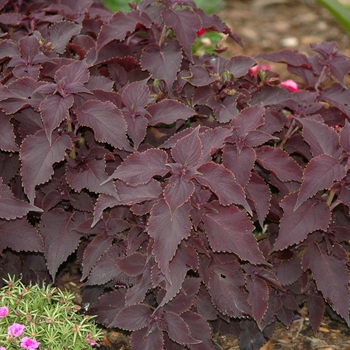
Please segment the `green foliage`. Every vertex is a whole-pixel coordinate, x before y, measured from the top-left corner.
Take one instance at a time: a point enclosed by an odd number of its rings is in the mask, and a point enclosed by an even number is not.
[[[326,8],[334,17],[337,21],[346,31],[350,36],[350,10],[345,6],[338,1],[336,0],[317,0],[320,4]]]
[[[88,316],[77,313],[79,307],[73,304],[74,294],[46,285],[40,286],[35,284],[25,287],[21,281],[9,278],[6,285],[0,290],[0,307],[7,307],[9,311],[6,316],[0,316],[0,346],[3,345],[9,350],[19,349],[19,345],[20,337],[8,337],[8,327],[15,323],[25,325],[23,336],[32,338],[39,342],[42,349],[59,350],[65,349],[84,350],[88,349],[90,341],[102,338],[102,331],[97,328],[92,316]]]

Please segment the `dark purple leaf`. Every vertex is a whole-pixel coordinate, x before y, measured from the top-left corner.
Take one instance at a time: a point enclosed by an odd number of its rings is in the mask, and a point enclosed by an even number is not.
[[[257,161],[261,166],[275,174],[281,181],[296,181],[301,182],[302,178],[302,171],[300,167],[287,153],[280,149],[267,146],[263,146],[255,150],[257,158]]]
[[[149,125],[154,126],[160,123],[171,124],[179,119],[186,120],[197,113],[191,108],[182,103],[175,100],[163,100],[146,108],[151,116],[149,121]]]
[[[227,169],[223,166],[212,162],[209,163],[206,163],[200,166],[197,170],[200,174],[195,177],[198,182],[202,185],[208,187],[218,196],[220,204],[224,206],[229,205],[233,203],[241,205],[251,214],[251,209],[248,204],[246,200],[244,192],[242,187],[236,183],[234,175]]]
[[[41,114],[46,134],[50,144],[52,140],[52,134],[53,130],[59,126],[62,121],[66,118],[69,110],[72,106],[74,102],[74,98],[70,95],[65,97],[62,97],[58,95],[52,95],[44,99],[40,106]]]
[[[219,78],[216,74],[212,74],[206,67],[199,65],[193,65],[191,66],[190,67],[190,75],[187,77],[182,77],[191,84],[197,87],[210,85],[212,83]]]
[[[323,298],[321,294],[311,293],[309,292],[308,296],[308,300],[307,307],[308,307],[310,323],[314,333],[316,335],[317,332],[322,321],[325,311],[326,308],[325,303]]]
[[[18,151],[18,147],[15,141],[15,138],[13,126],[10,121],[11,117],[5,115],[5,114],[0,111],[0,149],[4,151],[11,152],[16,152]]]
[[[13,178],[14,178],[17,173],[19,168],[20,168],[20,163],[18,154],[19,153],[15,154],[0,151],[0,177],[2,177],[4,183],[7,184]]]
[[[303,182],[300,188],[298,197],[297,201],[295,205],[295,209],[299,208],[300,205],[307,199],[315,195],[319,191],[325,189],[329,189],[335,181],[338,181],[347,175],[343,165],[338,162],[335,158],[327,154],[323,154],[312,159],[308,164],[304,171]]]
[[[104,193],[119,199],[116,189],[114,186],[113,182],[107,182],[102,185],[101,183],[106,181],[107,177],[105,170],[105,157],[108,152],[105,148],[99,147],[94,147],[89,150],[88,153],[81,156],[78,155],[76,159],[69,159],[66,168],[66,176],[68,184],[76,191],[79,192],[84,188],[96,193]]]
[[[139,107],[145,107],[148,103],[148,102],[150,95],[149,89],[144,81],[138,81],[132,83],[126,87],[122,94],[122,98],[123,102],[129,109],[133,111]]]
[[[328,205],[323,201],[317,198],[308,199],[295,210],[295,203],[297,199],[297,193],[292,193],[284,198],[280,204],[284,212],[283,216],[280,223],[280,231],[275,243],[273,250],[275,251],[284,249],[294,244],[301,242],[306,238],[308,234],[316,230],[327,230],[330,219],[330,211]]]
[[[74,229],[77,224],[76,221],[80,214],[67,212],[62,209],[56,209],[56,208],[43,214],[40,224],[40,232],[44,240],[45,254],[49,271],[54,281],[59,266],[60,266],[77,247],[79,243],[81,234],[75,231]]]
[[[58,53],[62,54],[65,52],[67,43],[71,40],[72,37],[78,35],[81,30],[81,26],[73,22],[69,21],[63,21],[53,24],[49,29],[49,39],[51,48]]]
[[[137,10],[135,10],[128,13],[116,12],[111,18],[109,22],[103,25],[99,34],[97,42],[97,49],[100,50],[104,46],[110,42],[114,40],[121,40],[125,39],[126,35],[135,31],[137,24],[141,24],[146,27],[151,27],[151,20],[145,12],[141,12]]]
[[[34,202],[35,194],[35,186],[47,182],[52,176],[54,172],[53,167],[54,164],[63,160],[65,156],[66,149],[71,148],[72,144],[71,138],[67,135],[60,136],[57,134],[53,133],[51,146],[49,143],[44,130],[40,130],[35,135],[30,135],[23,141],[20,152],[20,158],[22,162],[22,178],[24,190],[32,204]]]
[[[290,285],[296,281],[302,275],[301,262],[300,258],[296,255],[295,254],[286,259],[282,259],[284,258],[278,259],[274,265],[276,270],[276,274],[278,278],[278,279],[282,285]]]
[[[138,330],[133,332],[131,336],[131,345],[134,350],[163,350],[163,343],[164,345],[163,336],[163,332],[157,328],[149,330],[148,328],[143,328],[145,329]]]
[[[240,112],[238,116],[233,119],[231,123],[234,128],[237,129],[237,135],[240,137],[244,136],[248,133],[257,129],[264,124],[264,119],[265,109],[260,106],[250,107],[245,109]]]
[[[141,274],[145,271],[144,270],[146,263],[146,256],[139,253],[134,253],[122,259],[117,259],[116,261],[116,265],[124,272],[128,275],[132,276],[136,276]]]
[[[233,173],[235,177],[236,181],[240,186],[245,187],[249,181],[251,174],[251,172],[254,166],[256,158],[255,152],[253,148],[249,146],[244,146],[240,149],[235,145],[226,145],[223,151],[223,165]]]
[[[253,264],[266,264],[265,260],[262,254],[259,250],[257,243],[252,233],[254,227],[252,224],[245,211],[239,209],[233,206],[223,207],[216,202],[212,203],[217,212],[207,213],[203,216],[203,221],[205,225],[205,231],[212,249],[218,252],[229,252],[234,253],[243,260],[247,260]]]
[[[0,219],[0,251],[2,251],[8,247],[18,252],[22,251],[26,251],[43,252],[43,243],[42,239],[40,235],[34,227],[27,222],[26,218],[22,218],[14,220],[6,220]]]
[[[126,136],[127,124],[120,110],[111,102],[102,102],[98,100],[89,100],[79,109],[77,111],[77,117],[79,124],[92,128],[96,139],[101,142],[106,142],[119,149],[132,150]]]
[[[170,90],[178,72],[180,68],[182,57],[180,46],[178,41],[172,41],[161,46],[161,47],[155,44],[152,45],[148,45],[142,54],[140,62],[143,69],[147,69],[150,73],[154,79],[163,80],[165,81],[169,90]]]
[[[0,218],[8,220],[13,219],[20,218],[28,214],[28,212],[32,211],[39,212],[43,210],[31,204],[15,198],[13,194],[6,184],[3,184],[2,178],[0,176]]]
[[[105,182],[109,181],[111,179],[121,179],[129,185],[136,186],[148,183],[152,178],[153,176],[157,175],[164,176],[170,169],[166,166],[167,160],[167,154],[163,151],[156,149],[151,149],[141,153],[134,153],[129,156],[115,171]]]
[[[340,133],[340,143],[341,147],[345,150],[348,155],[350,154],[350,125],[349,121],[346,120],[343,128]]]
[[[261,327],[261,322],[267,310],[269,296],[268,287],[265,281],[259,278],[255,277],[256,278],[248,278],[247,283],[247,289],[249,293],[248,301],[252,308],[252,314],[259,327]]]
[[[199,128],[197,127],[193,132],[182,138],[172,147],[171,154],[174,160],[178,163],[182,164],[185,168],[188,166],[194,166],[198,163],[202,156],[202,143],[199,137]]]
[[[150,324],[151,318],[152,313],[149,307],[145,305],[129,305],[131,306],[126,306],[120,310],[120,311],[109,327],[117,327],[126,330],[130,330],[135,331],[146,327]]]
[[[320,95],[319,99],[327,102],[331,105],[336,107],[340,110],[347,115],[349,115],[350,113],[349,98],[350,100],[350,91],[342,86],[341,84],[335,83],[330,87],[323,90]]]
[[[303,126],[303,136],[305,141],[310,145],[311,151],[314,157],[316,157],[322,154],[327,154],[337,159],[340,157],[341,153],[339,142],[339,136],[337,132],[333,129],[324,124],[311,119],[301,118],[303,119],[298,119]]]
[[[188,325],[184,321],[178,314],[171,312],[166,312],[163,317],[164,317],[164,323],[166,327],[165,329],[172,340],[180,344],[197,344],[202,342],[194,338],[193,338],[189,330]]]
[[[161,12],[161,15],[167,27],[169,27],[173,29],[177,38],[184,50],[189,59],[192,61],[192,53],[191,48],[195,41],[197,36],[196,32],[202,28],[202,23],[201,19],[197,14],[192,11],[188,9],[173,11],[166,9]]]
[[[169,262],[172,260],[181,241],[190,235],[191,223],[189,216],[190,206],[187,202],[184,204],[173,213],[171,213],[168,206],[164,200],[160,200],[152,209],[148,225],[148,233],[155,240],[153,251],[156,260],[163,274],[165,275],[169,282],[171,282],[169,272]]]
[[[347,323],[349,325],[350,322],[349,315],[350,302],[348,286],[350,279],[346,264],[348,260],[345,250],[338,245],[334,249],[332,253],[328,255],[326,245],[314,243],[307,247],[303,255],[303,266],[304,270],[311,269],[316,282],[317,287],[322,293],[324,298],[330,305]]]
[[[215,115],[216,120],[221,123],[227,123],[229,122],[238,115],[238,110],[236,106],[236,101],[238,97],[238,95],[236,94],[232,96],[226,96],[224,100],[222,101],[221,102],[212,97],[208,102],[207,104],[213,111]]]
[[[283,103],[287,100],[293,98],[292,92],[287,89],[275,86],[265,86],[260,89],[259,93],[256,93],[252,96],[251,105],[258,105],[269,106]]]
[[[233,57],[226,63],[225,68],[235,77],[233,78],[238,78],[243,76],[247,74],[249,69],[253,67],[257,62],[256,60],[250,57],[246,56],[242,56],[238,55],[238,56]]]
[[[256,212],[258,216],[260,226],[263,227],[265,219],[269,211],[270,207],[270,203],[271,195],[270,190],[264,180],[254,173],[252,173],[248,185],[247,183],[246,191],[249,197],[253,202],[254,207]]]

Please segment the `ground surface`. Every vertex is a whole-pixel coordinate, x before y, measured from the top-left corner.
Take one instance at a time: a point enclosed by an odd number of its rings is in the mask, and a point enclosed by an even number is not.
[[[254,56],[260,53],[270,53],[285,48],[295,49],[306,54],[313,54],[308,45],[326,41],[336,41],[345,55],[350,56],[350,38],[327,11],[317,4],[315,0],[227,0],[227,6],[219,14],[243,40],[244,49],[233,43],[229,44],[229,55],[245,55]],[[336,322],[326,315],[317,335],[313,334],[307,316],[307,310],[302,310],[300,317],[288,330],[280,324],[276,329],[273,338],[260,349],[263,350],[312,350],[316,349],[331,350],[345,350],[350,349],[350,330],[344,323]],[[112,330],[105,333],[104,345],[99,349],[108,350],[126,350],[130,349],[127,335]],[[224,336],[218,334],[213,338],[221,350],[239,350],[238,340],[231,336]],[[291,77],[283,65],[271,64],[273,70],[277,71],[284,79]]]

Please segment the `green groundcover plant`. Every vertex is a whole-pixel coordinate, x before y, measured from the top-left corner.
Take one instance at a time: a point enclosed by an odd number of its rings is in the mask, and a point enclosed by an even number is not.
[[[91,316],[82,315],[77,313],[79,309],[73,302],[74,294],[44,284],[41,288],[38,284],[26,286],[19,280],[10,278],[6,281],[6,286],[2,287],[0,291],[0,350],[7,350],[24,349],[31,350],[36,349],[59,350],[70,349],[85,350],[95,345],[102,335],[102,331],[98,329]]]
[[[68,260],[80,266],[84,307],[104,326],[129,331],[132,350],[214,350],[212,336],[215,332],[237,335],[242,350],[257,350],[271,337],[278,321],[289,327],[298,316],[303,305],[307,305],[312,329],[316,334],[325,312],[338,321],[350,324],[349,271],[350,209],[350,94],[346,82],[350,68],[350,60],[340,52],[335,41],[310,46],[314,53],[309,57],[296,51],[286,50],[254,57],[223,55],[225,39],[241,44],[240,38],[216,15],[208,15],[191,0],[142,0],[127,13],[111,13],[99,3],[90,0],[0,1],[0,220],[1,278],[10,275],[22,276],[23,283],[43,281],[56,282]],[[258,58],[283,63],[296,80],[281,82],[277,73],[258,65]],[[217,33],[224,38],[208,52],[197,50],[202,33]]]

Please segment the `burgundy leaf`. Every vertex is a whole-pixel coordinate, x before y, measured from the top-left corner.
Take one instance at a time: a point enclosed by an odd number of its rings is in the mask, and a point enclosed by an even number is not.
[[[202,22],[200,17],[194,12],[188,9],[173,11],[166,9],[161,12],[161,15],[167,27],[169,27],[173,29],[177,38],[184,50],[189,59],[192,61],[192,53],[191,49],[197,37],[196,32],[202,28]]]
[[[35,186],[47,182],[52,176],[54,172],[53,165],[58,162],[63,160],[65,155],[65,150],[72,147],[72,143],[71,138],[67,135],[59,135],[54,133],[52,137],[52,142],[50,146],[44,130],[40,130],[35,135],[30,135],[23,141],[20,152],[20,156],[22,163],[22,178],[24,190],[32,204],[34,202],[35,194]]]
[[[331,254],[327,254],[327,248],[325,244],[320,244],[314,243],[307,246],[303,255],[303,262],[302,262],[304,270],[311,269],[316,282],[317,287],[322,293],[324,298],[330,305],[347,323],[349,325],[350,321],[349,316],[350,301],[348,285],[350,280],[348,269],[346,266],[347,261],[348,261],[345,250],[339,246],[336,248],[343,251],[342,260],[335,248]]]
[[[41,237],[35,228],[27,222],[26,218],[21,218],[14,220],[6,220],[0,219],[0,250],[1,252],[8,247],[18,252],[22,251],[26,251],[43,252],[43,242]]]
[[[17,173],[20,166],[19,158],[18,153],[16,154],[5,152],[0,151],[0,177],[2,177],[4,183],[7,184],[13,178],[14,178]]]
[[[234,203],[242,206],[251,214],[251,209],[245,198],[245,195],[242,187],[236,183],[234,175],[227,169],[222,165],[211,162],[210,163],[206,163],[200,166],[197,170],[200,174],[195,177],[198,182],[202,185],[208,187],[218,196],[220,204],[225,206]]]
[[[307,307],[308,307],[310,323],[314,333],[316,335],[317,332],[322,321],[325,311],[326,308],[323,296],[315,293],[309,293],[308,296],[308,300]]]
[[[171,284],[166,280],[166,290],[162,299],[158,307],[162,307],[167,304],[165,308],[168,311],[172,311],[179,314],[188,310],[192,307],[195,298],[198,293],[200,285],[199,279],[191,278],[185,279],[187,273],[190,268],[196,269],[198,262],[198,257],[194,248],[190,245],[185,245],[181,244],[174,257],[170,262],[169,267],[171,280]],[[168,303],[171,299],[172,303]]]
[[[105,156],[108,152],[105,148],[99,147],[94,147],[89,150],[88,154],[81,157],[78,156],[76,159],[69,159],[66,166],[66,176],[68,184],[76,191],[79,192],[84,188],[96,193],[105,193],[119,199],[116,189],[112,182],[107,182],[102,185],[100,184],[107,179],[107,175],[105,171]]]
[[[150,324],[151,318],[152,313],[149,307],[145,305],[129,305],[131,306],[126,306],[122,309],[120,311],[109,327],[117,327],[125,330],[129,330],[133,331],[141,329],[148,326]]]
[[[154,126],[160,123],[171,124],[179,119],[186,120],[197,113],[191,108],[182,103],[175,100],[162,100],[162,101],[149,106],[147,110],[151,116],[149,122],[150,126]]]
[[[213,111],[215,115],[216,120],[221,123],[227,123],[229,122],[238,115],[238,110],[236,106],[236,101],[238,97],[238,94],[236,94],[232,96],[228,96],[222,101],[218,101],[213,97],[209,100],[207,104]]]
[[[43,210],[31,204],[15,198],[13,194],[6,184],[3,184],[2,178],[0,176],[0,218],[8,220],[22,217],[28,214],[29,211],[41,212]]]
[[[175,40],[161,46],[161,47],[155,44],[149,46],[143,51],[140,62],[143,69],[147,69],[150,73],[154,79],[163,80],[166,82],[168,89],[171,89],[173,83],[180,68],[182,57],[181,51],[179,43]]]
[[[81,280],[84,280],[88,275],[90,271],[94,265],[104,252],[111,246],[113,241],[113,237],[105,233],[102,233],[93,238],[93,239],[88,245],[84,251],[84,254],[82,266],[83,267]]]
[[[247,289],[249,293],[248,301],[252,308],[252,314],[260,329],[261,325],[261,322],[267,310],[269,296],[268,287],[265,281],[259,278],[255,277],[256,278],[248,278],[247,283]]]
[[[259,105],[268,106],[272,105],[281,104],[290,99],[293,98],[292,92],[285,88],[283,88],[275,86],[263,86],[260,90],[259,88],[259,93],[256,93],[252,96],[251,105]]]
[[[181,241],[190,235],[191,223],[189,216],[190,206],[187,202],[184,204],[173,213],[171,213],[168,206],[164,200],[160,200],[152,209],[148,225],[148,233],[155,240],[153,251],[156,260],[163,274],[165,275],[169,282],[171,282],[169,274],[169,263],[174,256]]]
[[[52,140],[52,133],[55,128],[59,126],[62,121],[66,118],[69,112],[69,108],[74,104],[74,99],[71,95],[64,97],[57,95],[52,95],[44,99],[40,106],[42,120],[43,122],[45,131],[50,144]]]
[[[96,320],[100,323],[105,325],[108,327],[112,324],[119,312],[125,305],[125,300],[126,288],[121,288],[105,294],[100,297],[98,301],[91,305],[89,311],[94,314],[97,315]]]
[[[132,83],[126,87],[122,94],[122,98],[123,102],[129,109],[134,110],[138,108],[139,107],[145,107],[148,103],[148,102],[150,95],[149,89],[144,81],[138,81]]]
[[[73,213],[67,212],[62,209],[56,209],[56,208],[43,214],[40,224],[40,232],[43,237],[45,250],[45,256],[47,261],[48,269],[54,281],[58,268],[78,246],[81,234],[77,232],[74,229],[77,223],[75,221],[78,215],[77,212]]]
[[[156,149],[151,149],[144,152],[131,154],[115,171],[105,182],[109,181],[111,179],[120,179],[127,183],[128,185],[135,186],[148,183],[152,178],[153,176],[157,175],[164,176],[170,169],[166,166],[167,160],[167,154],[163,151]]]
[[[189,200],[193,193],[195,188],[194,183],[190,180],[180,175],[172,175],[170,180],[164,191],[164,198],[169,207],[171,213],[181,206]]]
[[[121,204],[131,205],[142,202],[157,198],[162,193],[162,189],[160,183],[152,178],[147,184],[139,185],[136,187],[128,185],[121,181],[116,181],[115,185],[117,189],[118,194],[120,198]]]
[[[271,195],[270,190],[264,180],[254,173],[253,172],[246,189],[248,196],[253,202],[256,212],[258,216],[260,226],[263,227],[264,225],[264,221],[269,211],[270,207],[270,203]]]
[[[217,80],[217,76],[216,75],[211,73],[206,67],[199,65],[191,65],[190,68],[190,75],[187,77],[183,77],[183,79],[185,79],[191,84],[197,87],[210,85],[212,83],[216,80]]]
[[[89,79],[90,75],[87,66],[85,62],[80,60],[77,60],[70,64],[64,65],[57,70],[55,75],[55,79],[58,84],[58,92],[62,87],[64,89],[73,85],[74,84],[82,84],[86,83]]]
[[[212,337],[211,327],[209,325],[203,317],[191,311],[188,311],[180,315],[181,316],[189,328],[191,334],[195,334],[196,336],[201,342],[200,344],[189,344],[188,347],[192,350],[213,350],[214,347],[211,341]]]
[[[116,264],[122,271],[131,276],[136,276],[141,274],[145,271],[144,270],[146,263],[146,256],[139,253],[135,253],[131,254],[126,257],[121,259],[116,259]]]
[[[302,275],[301,262],[300,258],[296,255],[294,254],[288,259],[279,259],[278,262],[274,263],[275,268],[278,279],[282,285],[290,285],[296,281]]]
[[[340,133],[340,144],[341,146],[349,156],[350,152],[350,125],[349,121],[346,120],[343,128]]]
[[[302,178],[302,171],[300,167],[287,153],[280,149],[267,146],[263,146],[255,150],[257,157],[257,161],[261,166],[270,171],[274,174],[282,181],[296,181],[301,182]]]
[[[96,139],[101,142],[106,142],[117,148],[130,151],[131,149],[126,136],[127,124],[120,110],[115,105],[110,102],[102,102],[98,100],[89,100],[79,109],[77,111],[77,117],[79,124],[90,127],[93,129]]]
[[[239,281],[242,273],[237,267],[235,268],[230,264],[224,264],[214,270],[216,271],[210,275],[209,282],[209,291],[212,297],[212,300],[214,304],[220,311],[223,314],[231,317],[240,318],[251,314],[251,309],[248,303],[248,294],[241,288]]]
[[[244,146],[240,149],[235,145],[226,145],[223,150],[223,165],[233,173],[235,177],[236,181],[240,186],[245,187],[249,181],[251,174],[251,172],[254,166],[256,158],[255,152],[253,148],[249,146]]]
[[[16,152],[18,151],[18,147],[15,141],[15,137],[13,129],[13,125],[11,124],[10,119],[11,117],[7,116],[0,111],[0,149],[4,151],[11,152]]]
[[[251,68],[258,62],[253,58],[251,57],[238,55],[238,56],[233,57],[226,63],[225,68],[235,77],[233,78],[238,78],[243,76],[247,74],[250,68]]]
[[[347,115],[349,115],[350,113],[350,109],[348,101],[349,101],[350,97],[350,93],[348,89],[343,87],[340,83],[335,83],[330,86],[330,87],[323,90],[319,98],[324,101],[325,101],[341,110],[341,111]]]
[[[230,252],[234,253],[243,260],[247,260],[253,264],[266,264],[265,260],[262,254],[259,250],[257,243],[252,233],[254,227],[247,216],[246,212],[233,206],[227,207],[220,206],[217,202],[211,203],[217,212],[207,213],[203,216],[203,221],[205,225],[205,231],[208,237],[210,245],[214,251],[221,252]]]
[[[21,109],[30,106],[37,110],[43,99],[43,97],[40,93],[36,92],[37,89],[46,84],[47,83],[40,82],[28,77],[23,77],[25,78],[18,79],[8,85],[8,89],[0,100],[0,106],[5,114],[13,114]]]
[[[134,144],[134,149],[138,149],[141,143],[145,137],[146,135],[148,123],[148,119],[145,117],[141,115],[134,116],[129,113],[124,113],[124,117],[127,123],[127,128],[129,137],[131,138]]]
[[[137,350],[164,350],[163,343],[164,345],[163,336],[163,332],[157,328],[149,330],[148,327],[140,330],[134,331],[131,336],[131,343],[132,349]]]
[[[202,143],[199,137],[199,126],[189,134],[182,138],[172,147],[171,154],[173,158],[176,162],[181,164],[185,167],[190,166],[194,166],[198,163],[202,156]]]
[[[2,59],[8,57],[16,57],[20,55],[18,46],[15,42],[11,40],[5,39],[6,40],[1,40],[0,45],[0,58]]]
[[[250,132],[255,130],[264,124],[264,117],[265,109],[260,106],[250,107],[245,109],[241,111],[237,117],[232,120],[232,125],[237,131],[238,136],[243,136]]]
[[[315,195],[319,191],[325,189],[329,189],[335,181],[340,181],[344,176],[345,178],[346,172],[343,165],[338,162],[335,158],[327,154],[323,154],[312,159],[305,168],[303,178],[303,182],[300,188],[298,198],[294,209],[298,209],[301,204],[307,199]]]
[[[49,29],[49,34],[51,46],[53,50],[60,54],[62,54],[65,52],[67,43],[71,40],[72,37],[78,35],[81,30],[81,26],[73,22],[69,21],[64,21],[53,24]]]
[[[314,157],[316,157],[323,154],[327,154],[337,159],[340,157],[341,153],[339,142],[339,137],[337,132],[333,129],[324,124],[311,119],[301,118],[303,119],[297,119],[303,124],[303,136],[305,141],[310,145],[311,151]]]
[[[275,251],[284,249],[294,244],[301,242],[306,238],[308,234],[316,230],[327,230],[330,219],[330,211],[328,205],[323,201],[318,198],[308,199],[295,210],[295,203],[297,199],[297,193],[292,193],[284,198],[281,202],[281,206],[283,209],[284,213],[280,223],[280,230],[273,249]]]
[[[170,338],[174,341],[180,344],[197,344],[202,342],[194,338],[193,338],[189,330],[188,326],[180,316],[175,313],[171,312],[166,312],[163,317],[164,317],[164,324],[166,325],[166,329]]]
[[[128,13],[116,12],[111,18],[109,22],[103,25],[99,34],[97,42],[97,49],[100,50],[104,46],[110,42],[114,40],[123,40],[128,33],[134,32],[137,24],[141,24],[146,27],[150,27],[151,23],[151,20],[145,12],[141,12],[137,10],[135,10]]]

